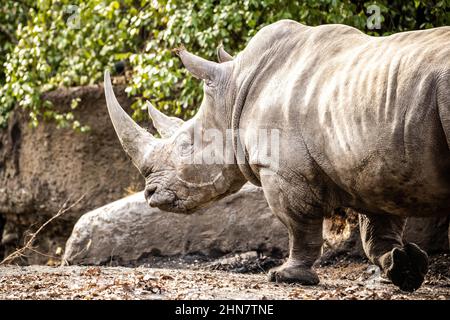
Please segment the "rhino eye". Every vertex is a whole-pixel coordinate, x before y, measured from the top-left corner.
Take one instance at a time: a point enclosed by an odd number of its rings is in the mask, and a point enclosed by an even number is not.
[[[217,85],[215,81],[209,79],[205,79],[204,82],[206,88],[214,89],[216,86]]]
[[[193,151],[193,145],[188,141],[182,140],[177,146],[177,154],[182,157],[185,157],[191,155]]]

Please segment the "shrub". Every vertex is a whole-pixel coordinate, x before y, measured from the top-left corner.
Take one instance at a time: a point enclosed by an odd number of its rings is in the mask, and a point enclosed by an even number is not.
[[[450,20],[450,0],[435,1],[421,0],[408,1],[394,0],[371,1],[327,0],[284,1],[278,0],[255,0],[233,1],[195,0],[191,1],[171,0],[126,0],[116,1],[94,0],[45,0],[31,1],[3,0],[0,6],[0,40],[4,40],[0,46],[0,62],[5,67],[0,72],[0,125],[4,125],[11,108],[18,106],[29,111],[32,125],[36,126],[41,119],[55,120],[61,128],[71,126],[74,130],[85,131],[89,129],[77,121],[72,112],[63,112],[49,102],[41,99],[42,93],[60,86],[86,85],[101,82],[104,69],[120,69],[125,65],[128,86],[126,90],[133,99],[134,117],[138,119],[144,116],[143,108],[145,99],[152,100],[157,107],[170,114],[188,118],[196,111],[202,96],[200,83],[182,69],[179,59],[170,51],[183,43],[191,51],[209,59],[215,59],[216,46],[222,42],[228,51],[237,52],[244,48],[249,39],[262,27],[280,19],[292,19],[310,25],[329,23],[341,23],[353,26],[374,35],[384,35],[400,31],[447,25]],[[366,26],[372,4],[378,5],[381,15],[381,29],[369,30]],[[71,106],[75,109],[79,101],[75,100]]]

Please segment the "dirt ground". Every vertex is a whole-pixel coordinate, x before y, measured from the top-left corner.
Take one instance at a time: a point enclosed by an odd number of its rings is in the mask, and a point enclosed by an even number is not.
[[[267,282],[265,273],[267,269],[280,263],[280,260],[259,256],[253,252],[207,261],[195,258],[153,258],[146,263],[136,267],[121,267],[105,266],[101,267],[71,266],[60,267],[38,266],[0,266],[0,299],[441,299],[450,299],[450,254],[432,255],[430,270],[424,283],[420,289],[413,293],[402,292],[380,276],[379,269],[363,260],[347,259],[338,259],[333,263],[328,263],[316,266],[322,282],[317,286],[304,286],[292,284],[280,284]]]

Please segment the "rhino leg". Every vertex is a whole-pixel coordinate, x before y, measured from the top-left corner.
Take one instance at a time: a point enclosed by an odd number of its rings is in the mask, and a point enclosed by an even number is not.
[[[290,220],[288,225],[289,235],[289,259],[282,265],[269,271],[268,277],[270,281],[277,282],[285,282],[289,283],[293,282],[305,285],[315,285],[319,283],[319,278],[317,274],[311,267],[320,255],[322,243],[322,229],[323,219],[311,219],[303,217],[303,219]]]
[[[271,177],[265,177],[262,181],[264,193],[269,205],[274,213],[288,229],[289,237],[289,259],[282,265],[269,271],[268,277],[270,281],[279,282],[294,282],[306,285],[315,285],[319,283],[319,279],[316,272],[311,267],[320,255],[323,240],[322,236],[323,214],[323,210],[317,205],[313,205],[311,200],[315,196],[308,193],[309,187],[304,188],[296,186],[295,189],[288,185],[284,185],[284,181],[279,177],[273,176]],[[303,190],[300,197],[298,193],[290,193],[285,190],[296,190],[299,189]]]
[[[394,285],[398,286],[401,290],[411,292],[416,290],[421,286],[428,269],[428,255],[416,245],[412,243],[402,243],[403,230],[406,219],[394,216],[364,215],[359,215],[360,228],[364,251],[371,262],[379,266],[385,273]]]

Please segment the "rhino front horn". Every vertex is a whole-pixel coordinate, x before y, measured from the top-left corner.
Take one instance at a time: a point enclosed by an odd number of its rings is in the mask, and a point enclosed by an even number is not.
[[[105,70],[104,79],[104,87],[108,111],[115,130],[122,146],[125,151],[142,174],[144,174],[147,168],[146,163],[146,159],[148,155],[152,151],[155,146],[157,139],[136,123],[131,118],[122,108],[119,104],[114,94],[112,86],[109,72]]]
[[[161,112],[157,109],[147,100],[148,113],[153,122],[153,125],[160,134],[162,138],[168,138],[171,136],[183,125],[184,121],[181,119],[174,117],[170,117]]]

